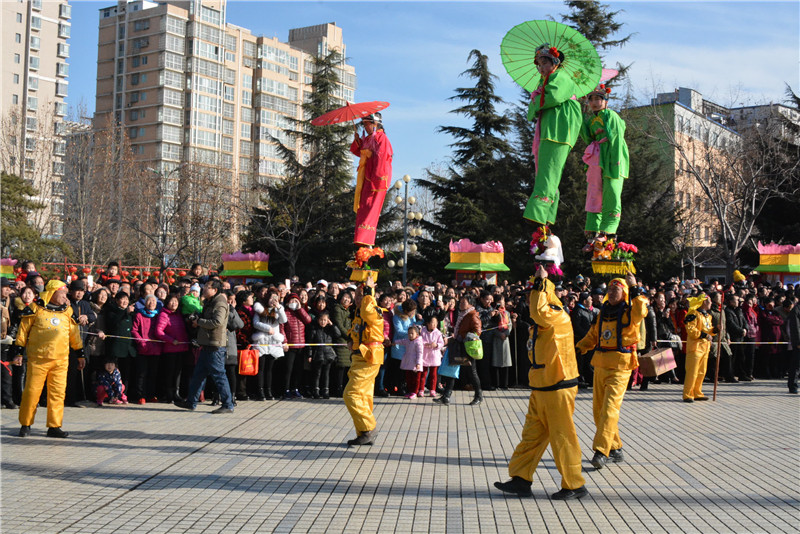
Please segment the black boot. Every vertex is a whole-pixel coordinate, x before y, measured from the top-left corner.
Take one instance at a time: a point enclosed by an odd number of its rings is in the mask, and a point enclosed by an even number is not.
[[[504,492],[515,494],[521,497],[528,497],[532,496],[531,488],[532,482],[517,476],[513,476],[509,481],[503,482],[495,482],[494,486]]]
[[[320,399],[321,397],[320,393],[320,389],[317,387],[313,388],[311,395],[313,399]]]
[[[479,405],[482,403],[483,399],[482,393],[481,392],[477,392],[473,399],[469,404],[470,405],[474,406]]]
[[[263,393],[264,399],[265,400],[274,400],[274,398],[271,392],[271,389],[264,389]]]
[[[449,396],[443,395],[441,396],[433,399],[433,402],[444,406],[449,406],[450,404]]]
[[[320,392],[322,400],[323,399],[328,399],[330,398],[329,391],[327,388],[323,388]]]
[[[255,395],[251,398],[251,400],[258,401],[264,401],[265,399],[265,395],[263,389],[258,389],[255,391]]]
[[[374,430],[361,433],[354,439],[347,441],[348,446],[372,445],[374,442],[376,432]]]

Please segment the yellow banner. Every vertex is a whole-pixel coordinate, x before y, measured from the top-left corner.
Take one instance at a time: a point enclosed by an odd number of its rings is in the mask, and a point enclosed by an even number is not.
[[[800,264],[800,254],[760,254],[760,265],[796,265]]]
[[[268,271],[268,262],[256,261],[230,261],[224,262],[224,270],[245,270],[264,271]]]
[[[464,252],[450,252],[450,259],[451,263],[463,263],[474,264],[478,263],[495,264],[500,264],[504,263],[504,253]]]

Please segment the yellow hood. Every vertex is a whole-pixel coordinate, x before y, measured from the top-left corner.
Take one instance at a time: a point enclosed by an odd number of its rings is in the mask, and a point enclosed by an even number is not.
[[[44,291],[40,294],[40,297],[43,302],[45,306],[48,305],[54,293],[63,288],[67,286],[63,281],[57,280],[50,280],[47,284]]]

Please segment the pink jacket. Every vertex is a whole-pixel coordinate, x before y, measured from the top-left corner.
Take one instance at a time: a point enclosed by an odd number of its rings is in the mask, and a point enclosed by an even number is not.
[[[160,355],[163,349],[162,344],[157,341],[147,341],[150,340],[157,340],[156,325],[157,327],[158,315],[149,317],[143,313],[136,313],[131,330],[136,350],[138,355]]]
[[[422,327],[420,337],[422,340],[424,350],[423,351],[423,366],[428,367],[437,367],[441,365],[442,355],[442,349],[444,346],[444,339],[440,330],[436,329],[429,331],[426,327]],[[431,343],[436,343],[436,348],[430,348],[426,346]]]
[[[405,347],[405,353],[400,364],[400,369],[414,371],[416,366],[424,366],[423,361],[423,346],[421,336],[420,336],[413,340],[407,339],[401,339],[393,341],[397,345],[401,345]]]
[[[188,351],[190,348],[188,336],[184,319],[179,310],[171,311],[163,307],[157,318],[156,335],[158,339],[164,341],[163,348],[163,353],[168,354],[184,352]],[[173,344],[174,340],[180,341],[177,345]]]

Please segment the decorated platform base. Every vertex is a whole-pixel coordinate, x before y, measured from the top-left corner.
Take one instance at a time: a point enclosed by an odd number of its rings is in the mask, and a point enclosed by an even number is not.
[[[269,255],[263,252],[245,253],[240,251],[232,254],[222,254],[224,269],[219,275],[228,279],[233,282],[238,281],[248,282],[259,281],[267,277],[273,276],[268,270],[269,262]]]
[[[633,261],[598,260],[592,260],[591,264],[594,273],[599,274],[614,274],[625,275],[629,272],[635,274],[636,270]]]
[[[474,280],[485,280],[490,284],[497,284],[497,272],[510,271],[504,263],[504,251],[502,243],[498,241],[492,241],[481,244],[472,243],[469,239],[462,239],[458,241],[450,243],[450,262],[444,268],[448,270],[455,270],[458,285]]]
[[[374,281],[378,281],[378,271],[373,269],[359,269],[357,268],[352,271],[350,276],[350,280],[356,282],[365,282],[370,275]]]
[[[779,282],[783,284],[795,284],[800,283],[800,244],[792,245],[779,245],[774,243],[766,244],[758,242],[757,246],[760,256],[759,266],[755,270],[761,274],[766,280],[773,282]]]
[[[350,277],[350,281],[365,282],[371,274],[373,281],[377,281],[378,277],[378,271],[369,267],[368,263],[373,257],[385,258],[384,251],[380,248],[361,247],[356,251],[354,259],[347,262],[347,266],[353,270]]]

